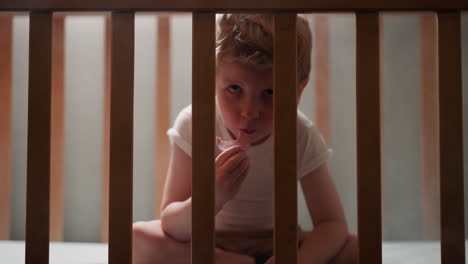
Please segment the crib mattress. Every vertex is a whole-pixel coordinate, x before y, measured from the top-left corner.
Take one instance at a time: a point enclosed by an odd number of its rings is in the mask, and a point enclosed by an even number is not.
[[[408,242],[383,242],[383,263],[388,264],[440,264],[440,242],[419,242]],[[50,247],[49,263],[54,264],[100,264],[107,263],[107,244],[101,243],[83,243],[61,242],[51,242]],[[18,263],[24,263],[25,247],[24,241],[0,241],[0,253],[1,263],[13,264]],[[468,252],[468,244],[465,242],[465,252]]]

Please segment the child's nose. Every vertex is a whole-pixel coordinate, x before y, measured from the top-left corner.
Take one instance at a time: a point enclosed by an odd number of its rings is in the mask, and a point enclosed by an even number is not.
[[[243,117],[250,119],[254,119],[258,117],[259,115],[259,109],[260,107],[258,103],[253,100],[246,100],[242,108],[242,113]]]

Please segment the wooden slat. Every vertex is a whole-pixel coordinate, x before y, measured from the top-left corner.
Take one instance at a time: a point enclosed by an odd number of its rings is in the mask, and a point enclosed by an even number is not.
[[[50,219],[50,241],[63,241],[64,232],[63,227],[64,220],[63,195],[64,142],[64,15],[53,15],[52,56],[52,102],[51,133],[51,166]]]
[[[28,121],[27,154],[27,192],[26,225],[26,263],[37,263],[44,264],[48,263],[49,255],[49,236],[50,192],[51,132],[51,90],[52,60],[52,13],[30,13],[29,59]]]
[[[385,45],[384,36],[383,32],[385,31],[385,18],[384,20],[385,13],[381,13],[378,17],[379,22],[379,28],[381,33],[379,33],[379,47],[380,45],[379,54],[380,58],[379,63],[380,68],[382,72],[384,71],[385,61],[384,63],[385,53]],[[380,116],[379,114],[380,119],[385,121],[385,108],[384,103],[385,85],[384,87],[385,81],[382,75],[379,81],[380,86],[379,88],[381,104],[380,109]],[[382,120],[381,122],[381,132],[380,136],[383,141],[385,137],[385,125]],[[386,199],[385,195],[381,193],[381,204],[384,206],[386,202],[385,198]],[[385,144],[381,143],[380,148],[380,153],[385,153]],[[383,157],[381,161],[381,169],[385,164],[385,157]],[[385,178],[385,171],[381,171],[381,179]],[[382,219],[382,227],[386,225],[385,220],[385,216]],[[387,198],[391,200],[391,197]]]
[[[458,264],[465,263],[464,217],[463,150],[462,85],[461,42],[461,21],[459,12],[438,13],[438,39],[439,81],[439,113],[440,171],[441,223],[441,247],[442,264]]]
[[[6,240],[10,239],[11,218],[11,201],[10,197],[11,179],[11,139],[12,119],[11,115],[12,99],[12,40],[13,30],[12,15],[0,15],[0,240]]]
[[[110,175],[109,204],[109,263],[132,263],[132,228],[133,166],[133,112],[134,86],[134,12],[113,12],[112,17],[111,28],[111,75],[110,120],[110,142],[109,171]]]
[[[274,191],[274,247],[275,263],[281,264],[292,263],[297,263],[297,204],[296,131],[297,114],[296,93],[297,82],[296,19],[296,13],[282,13],[274,15],[274,63],[273,67],[274,97],[274,165],[275,170]]]
[[[157,102],[156,117],[156,153],[155,157],[156,171],[155,188],[156,192],[155,197],[155,217],[157,220],[160,216],[160,208],[163,189],[165,182],[169,159],[169,142],[166,133],[170,125],[170,72],[171,68],[170,57],[171,52],[170,47],[170,17],[159,15],[158,18],[158,24],[157,67],[157,71],[156,98]]]
[[[129,1],[125,0],[86,0],[76,1],[44,0],[40,1],[34,0],[2,0],[0,3],[0,10],[37,10],[41,9],[86,11],[97,10],[120,10],[137,9],[141,11],[157,10],[162,11],[218,11],[236,10],[269,11],[276,10],[303,11],[350,11],[355,10],[360,11],[391,10],[426,10],[441,9],[445,10],[454,9],[468,9],[468,4],[466,0],[395,0],[391,1],[385,0],[317,0],[313,1],[307,0],[255,0],[220,1],[218,0],[194,0],[190,1],[184,0],[162,1],[138,0]]]
[[[69,17],[77,17],[75,16],[81,17],[85,16],[94,17],[102,17],[103,13],[102,12],[88,11],[76,11],[70,10],[72,11],[62,11],[54,12],[54,14],[60,14]],[[161,11],[156,13],[159,15],[163,15],[171,17],[177,16],[178,17],[187,17],[191,16],[192,13],[188,12],[167,12]],[[25,17],[29,15],[30,14],[23,12],[25,11],[12,11],[7,14],[12,15],[15,17]],[[141,15],[155,15],[154,11],[139,11],[138,14]],[[110,14],[110,12],[105,12],[106,14]]]
[[[439,191],[438,163],[437,156],[438,152],[437,139],[437,122],[438,122],[436,78],[436,22],[434,13],[420,14],[420,65],[421,69],[420,73],[421,85],[420,84],[421,97],[421,177],[420,175],[422,196],[421,199],[422,203],[421,207],[422,213],[421,233],[424,240],[434,240],[439,239],[439,218],[439,202],[440,198]]]
[[[104,51],[105,55],[104,60],[104,73],[105,77],[104,84],[104,94],[103,111],[104,115],[103,138],[103,160],[102,183],[102,199],[101,232],[101,242],[105,243],[108,242],[109,220],[109,158],[110,116],[110,89],[111,45],[111,18],[110,14],[106,14],[105,23],[105,36]]]
[[[356,13],[356,57],[357,61],[356,70],[356,93],[357,131],[357,164],[358,186],[358,226],[359,256],[361,264],[375,264],[382,263],[382,237],[381,232],[382,228],[381,201],[381,171],[380,108],[380,75],[379,42],[379,14],[372,13]]]
[[[192,263],[197,264],[214,264],[214,160],[215,158],[214,153],[215,89],[215,13],[193,13],[192,68],[192,155],[192,241],[191,245],[192,255]]]
[[[327,15],[318,15],[315,17],[314,30],[315,70],[315,75],[316,81],[313,85],[315,88],[315,116],[316,124],[324,139],[328,143],[330,143],[330,60],[330,47],[329,20]]]

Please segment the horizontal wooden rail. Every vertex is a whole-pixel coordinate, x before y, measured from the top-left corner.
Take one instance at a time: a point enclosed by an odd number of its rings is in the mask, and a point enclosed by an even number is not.
[[[145,11],[153,10],[166,11],[209,11],[213,12],[236,11],[264,11],[266,12],[278,10],[291,11],[359,11],[394,10],[441,10],[468,9],[468,1],[464,0],[394,0],[390,1],[386,0],[317,0],[313,1],[307,0],[243,0],[231,1],[209,0],[175,0],[171,1],[159,0],[135,0],[131,1],[125,0],[84,0],[78,1],[44,0],[40,1],[34,0],[2,0],[0,3],[0,11],[5,10],[17,11],[30,10],[41,11],[39,10],[82,11],[124,10]]]

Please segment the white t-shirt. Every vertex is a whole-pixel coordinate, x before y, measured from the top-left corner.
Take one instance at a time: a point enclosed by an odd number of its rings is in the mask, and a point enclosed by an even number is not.
[[[268,139],[259,145],[252,146],[247,150],[247,154],[250,159],[250,169],[237,195],[231,200],[224,205],[220,212],[216,215],[215,222],[215,229],[220,230],[239,231],[264,230],[273,228],[273,214],[274,210],[273,199],[273,180],[274,170],[273,161],[274,157],[273,146],[273,138],[271,135]],[[318,167],[329,159],[331,155],[331,150],[327,148],[323,139],[312,122],[298,109],[297,130],[297,178],[300,179]],[[191,157],[192,147],[192,108],[190,104],[182,110],[178,115],[174,123],[174,126],[167,131],[171,144],[175,144]],[[233,140],[227,129],[223,124],[222,119],[218,111],[216,111],[215,126],[215,135],[220,137],[225,140]],[[215,157],[221,152],[215,145]]]

